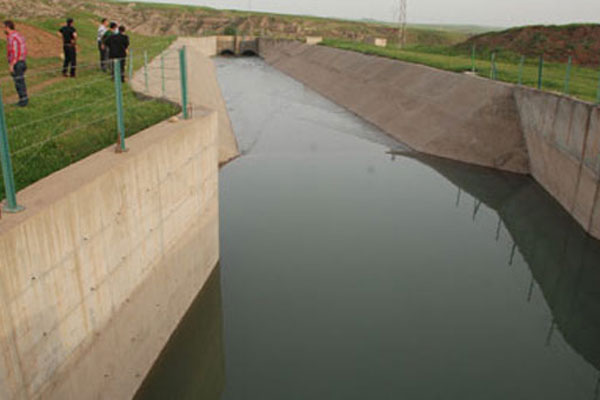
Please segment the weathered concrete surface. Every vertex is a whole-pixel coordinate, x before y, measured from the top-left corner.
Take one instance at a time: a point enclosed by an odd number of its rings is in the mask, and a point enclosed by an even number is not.
[[[515,88],[515,95],[520,113],[520,117],[530,156],[531,173],[540,184],[559,201],[562,206],[593,236],[600,238],[600,109],[594,105],[562,96],[525,88]]]
[[[134,397],[134,400],[196,399],[203,400],[221,400],[225,386],[224,322],[223,317],[220,266],[217,266],[197,296],[174,332]],[[177,368],[172,367],[177,364]]]
[[[195,120],[161,124],[128,139],[129,153],[116,154],[112,148],[99,152],[48,177],[19,193],[20,202],[27,206],[27,211],[14,215],[5,215],[0,224],[0,347],[0,399],[91,399],[130,399],[171,333],[218,261],[218,118],[215,112],[197,113]]]
[[[148,89],[146,91],[144,71],[140,70],[135,74],[132,85],[135,90],[153,97],[162,97],[181,104],[181,92],[178,50],[185,46],[187,50],[187,61],[189,101],[193,108],[205,108],[217,111],[219,120],[219,163],[224,164],[240,155],[236,140],[222,94],[217,79],[214,65],[210,57],[216,55],[217,49],[216,37],[206,37],[202,38],[178,38],[164,54],[165,91],[162,90],[161,57],[157,57],[149,63],[148,76]]]
[[[260,54],[267,62],[372,123],[400,141],[421,152],[452,159],[513,172],[529,173],[527,149],[519,121],[519,115],[513,94],[512,86],[413,64],[320,46],[310,46],[296,42],[267,40],[260,40]]]

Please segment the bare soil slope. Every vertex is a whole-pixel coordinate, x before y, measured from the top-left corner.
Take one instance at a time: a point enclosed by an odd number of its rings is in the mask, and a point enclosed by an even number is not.
[[[61,41],[58,37],[38,28],[28,25],[20,23],[17,28],[27,39],[27,47],[29,56],[37,58],[43,58],[60,57],[62,53]]]
[[[528,56],[537,56],[544,54],[545,58],[551,61],[566,62],[569,56],[573,56],[574,62],[581,65],[596,66],[600,63],[600,24],[585,24],[581,25],[551,26],[534,26],[515,28],[500,32],[493,32],[475,36],[459,46],[470,46],[474,43],[478,48],[492,50],[506,50]]]
[[[312,35],[360,41],[370,37],[385,37],[392,43],[397,40],[397,30],[394,26],[378,23],[358,21],[351,21],[301,16],[255,13],[186,6],[143,3],[120,3],[97,0],[0,0],[0,14],[19,20],[43,17],[63,17],[70,13],[82,11],[109,18],[128,25],[135,32],[148,35],[159,35],[196,36],[234,33],[296,39]],[[408,42],[426,45],[454,45],[467,39],[469,35],[464,32],[416,27],[408,27]]]

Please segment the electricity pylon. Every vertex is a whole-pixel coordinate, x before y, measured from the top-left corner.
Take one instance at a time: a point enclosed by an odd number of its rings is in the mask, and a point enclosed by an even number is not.
[[[407,35],[407,28],[406,30],[407,22],[407,0],[399,0],[398,9],[398,22],[399,46],[403,48],[406,43]]]

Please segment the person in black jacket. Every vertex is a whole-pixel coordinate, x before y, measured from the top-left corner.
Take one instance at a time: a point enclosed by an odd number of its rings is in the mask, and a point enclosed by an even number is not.
[[[74,21],[72,18],[68,18],[65,25],[59,30],[59,34],[63,40],[64,60],[62,73],[66,78],[68,75],[70,65],[70,75],[73,79],[76,74],[77,57],[76,52],[76,46],[77,34],[76,30],[73,25]]]
[[[122,82],[125,82],[125,74],[126,60],[130,43],[129,37],[125,34],[126,30],[125,26],[120,26],[117,33],[107,38],[106,43],[108,47],[109,51],[109,58],[114,64],[114,60],[118,60],[120,64],[121,68],[121,78]]]
[[[109,28],[103,35],[101,40],[103,49],[105,53],[105,60],[107,67],[108,72],[112,75],[114,75],[113,68],[114,66],[109,57],[110,51],[108,45],[108,39],[113,35],[118,34],[118,25],[116,22],[112,22],[109,24]]]

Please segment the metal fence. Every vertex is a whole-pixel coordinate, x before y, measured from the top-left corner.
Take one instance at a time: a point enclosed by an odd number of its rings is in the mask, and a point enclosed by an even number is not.
[[[471,71],[482,76],[487,76],[486,71],[489,67],[489,79],[500,80],[534,87],[540,90],[551,91],[588,100],[600,106],[600,70],[589,66],[575,66],[573,56],[569,56],[566,63],[554,62],[548,62],[543,54],[535,57],[516,56],[512,54],[500,62],[498,61],[501,51],[491,51],[489,57],[489,63],[476,56],[477,48],[473,44],[471,52]]]
[[[14,214],[25,209],[17,200],[17,190],[30,184],[112,143],[116,143],[115,151],[119,153],[127,151],[126,137],[162,120],[176,113],[174,102],[181,104],[184,119],[189,119],[189,109],[186,58],[186,47],[180,49],[163,51],[150,61],[150,54],[157,53],[157,49],[133,49],[126,59],[110,60],[110,73],[106,74],[100,70],[99,62],[77,66],[78,80],[49,79],[62,72],[62,68],[54,68],[33,70],[26,74],[26,79],[35,82],[41,82],[41,91],[32,86],[28,96],[29,107],[18,108],[4,102],[0,87],[0,159],[3,177],[5,200],[3,211]],[[135,79],[139,88],[135,92],[130,85]],[[126,77],[130,84],[123,84],[121,76]],[[167,95],[167,89],[177,88],[179,93],[175,94],[172,89]]]
[[[401,48],[390,42],[386,47],[356,41],[335,39],[326,39],[320,44],[327,46],[419,64],[459,73],[470,73],[484,78],[522,85],[571,96],[600,105],[600,60],[589,60],[590,64],[577,64],[574,50],[568,50],[562,62],[552,58],[550,54],[540,50],[532,50],[525,55],[506,49],[472,45],[464,46],[441,46],[411,45]]]

